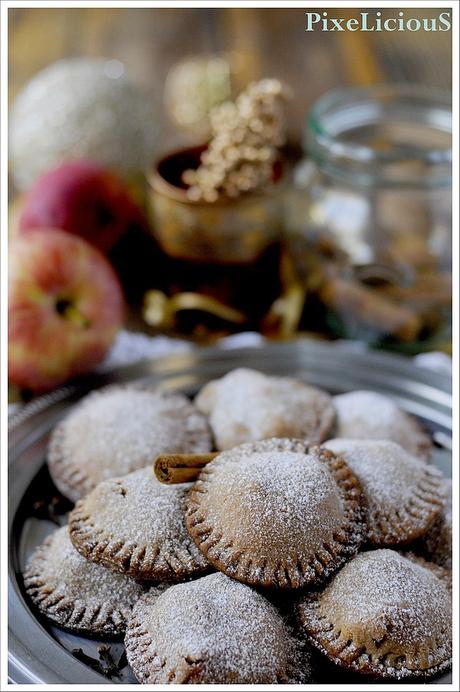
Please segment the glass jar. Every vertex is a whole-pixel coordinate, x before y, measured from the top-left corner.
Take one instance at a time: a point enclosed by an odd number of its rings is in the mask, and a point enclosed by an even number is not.
[[[387,345],[410,345],[409,350],[421,350],[431,335],[445,333],[446,319],[450,313],[451,289],[451,110],[449,98],[433,89],[420,86],[384,85],[333,91],[318,100],[307,117],[305,145],[308,156],[294,170],[294,186],[287,209],[288,240],[298,276],[307,294],[302,323],[305,328],[312,328],[311,319],[318,318],[318,301],[324,309],[324,323],[335,334]]]

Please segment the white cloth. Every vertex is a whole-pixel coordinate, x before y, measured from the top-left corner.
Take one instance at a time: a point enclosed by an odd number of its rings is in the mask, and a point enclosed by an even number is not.
[[[151,337],[146,334],[121,330],[107,356],[96,371],[105,372],[116,367],[132,364],[141,361],[177,354],[191,352],[194,348],[193,344],[188,341],[159,335]],[[265,341],[264,337],[255,332],[244,332],[219,339],[218,345],[220,348],[227,349],[246,347],[256,347],[262,345]]]
[[[155,336],[149,336],[143,333],[121,330],[104,361],[97,367],[97,372],[106,372],[117,367],[133,364],[137,362],[182,353],[190,353],[195,347],[191,342],[181,339],[173,338],[161,335]],[[244,332],[219,339],[218,346],[223,349],[228,349],[260,346],[266,341],[263,336],[255,332]],[[449,356],[441,352],[431,352],[418,355],[414,358],[414,362],[418,365],[438,372],[442,372],[450,375],[452,371],[452,363]],[[366,350],[366,345],[361,342],[343,340],[342,342],[346,348],[359,352]],[[8,411],[10,416],[21,404],[9,404]]]

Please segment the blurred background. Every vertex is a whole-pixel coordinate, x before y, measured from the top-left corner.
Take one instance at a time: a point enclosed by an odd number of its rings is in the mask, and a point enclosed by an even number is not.
[[[275,76],[292,85],[295,95],[290,105],[289,122],[293,135],[300,137],[308,108],[320,96],[330,89],[346,85],[360,85],[388,82],[422,83],[449,90],[451,86],[451,32],[364,33],[305,32],[304,9],[235,9],[86,9],[10,9],[9,14],[9,90],[10,102],[22,86],[39,70],[61,58],[84,56],[114,58],[123,62],[129,75],[161,101],[165,82],[170,67],[187,56],[231,51],[242,53],[238,72],[241,83],[267,76]],[[442,8],[406,9],[407,16],[435,18],[442,12]],[[327,8],[329,17],[357,17],[361,9]],[[180,134],[171,122],[166,120],[165,148],[179,140]],[[382,10],[382,18],[394,16],[394,10]],[[368,9],[372,16],[377,10]]]
[[[128,305],[125,327],[151,335],[166,334],[208,344],[235,331],[256,331],[273,338],[291,338],[300,333],[325,339],[348,338],[376,347],[412,354],[430,350],[450,351],[450,252],[451,222],[450,151],[451,31],[385,32],[305,32],[304,9],[79,9],[9,9],[10,191],[10,237],[14,240],[21,230],[52,225],[80,236],[103,252],[116,272]],[[281,183],[262,190],[225,206],[195,205],[187,198],[176,158],[178,151],[188,166],[198,155],[211,138],[209,114],[214,106],[237,97],[249,83],[274,77],[289,87],[290,98],[285,101],[287,138],[280,150]],[[69,188],[56,203],[64,172],[42,180],[51,168],[82,158],[113,171],[138,207],[137,217],[122,200],[116,210],[99,178],[92,191],[101,189],[96,224],[84,219],[78,210],[70,213]],[[72,295],[55,298],[58,315],[77,322]],[[66,172],[79,194],[94,172],[77,166],[77,172]],[[376,10],[327,8],[328,17],[352,18],[367,10],[371,22]],[[406,16],[436,20],[444,9],[406,9]],[[381,19],[395,15],[400,9],[385,9]],[[12,376],[20,388],[27,389],[27,380]],[[364,146],[371,165],[362,165]],[[345,142],[346,156],[336,154]]]

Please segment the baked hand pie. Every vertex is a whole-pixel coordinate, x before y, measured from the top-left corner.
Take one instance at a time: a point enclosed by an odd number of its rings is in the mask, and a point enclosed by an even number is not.
[[[446,501],[441,512],[429,530],[417,541],[409,548],[426,559],[439,565],[449,570],[452,570],[452,544],[453,540],[452,529],[452,482],[444,479],[446,491]]]
[[[393,400],[382,394],[370,391],[353,391],[333,397],[333,402],[336,412],[335,438],[389,440],[398,443],[406,450],[417,457],[426,460],[430,456],[432,445],[430,438],[424,431],[417,420],[399,408]]]
[[[257,684],[307,682],[309,677],[308,658],[305,650],[295,638],[276,608],[263,596],[247,586],[237,582],[220,573],[215,573],[195,581],[170,587],[159,596],[148,593],[137,603],[127,629],[125,643],[128,660],[137,678],[141,683],[156,684]]]
[[[137,582],[122,575],[115,574],[104,568],[88,561],[77,552],[71,542],[68,533],[68,527],[64,526],[56,530],[37,548],[28,562],[23,576],[26,593],[42,614],[56,624],[74,631],[88,633],[93,636],[115,636],[123,634],[134,605],[143,593],[143,588]]]
[[[53,481],[62,494],[74,502],[85,495],[100,482],[109,478],[123,475],[152,463],[154,458],[161,453],[183,453],[208,452],[211,448],[211,435],[206,419],[184,395],[152,389],[113,385],[93,392],[80,401],[65,419],[57,425],[51,436],[48,453],[48,465]]]
[[[325,439],[331,430],[335,415],[331,397],[325,392],[292,378],[268,376],[252,369],[240,368],[230,372],[222,378],[206,384],[195,399],[196,406],[209,417],[217,448],[221,450],[228,449],[243,443],[274,437],[287,437],[307,439],[313,442],[320,442]]]
[[[202,553],[211,564],[233,578],[257,586],[285,588],[297,588],[314,585],[335,571],[358,550],[364,531],[361,486],[342,458],[318,447],[309,450],[308,443],[298,440],[276,438],[243,445],[222,453],[204,467],[187,498],[186,522],[190,534]]]
[[[102,482],[88,495],[77,503],[69,518],[70,537],[77,550],[86,558],[116,572],[122,573],[140,580],[161,581],[179,581],[204,573],[209,567],[206,560],[190,538],[185,527],[184,502],[191,484],[164,485],[155,478],[152,467],[147,467],[122,477]]]
[[[450,590],[446,572],[441,568],[418,558],[402,555],[386,548],[359,554],[344,566],[323,591],[305,594],[298,603],[299,620],[311,643],[337,664],[347,669],[381,678],[428,677],[439,673],[451,665],[452,610]]]
[[[360,482],[367,499],[368,542],[380,547],[406,544],[419,537],[427,531],[442,511],[445,500],[445,481],[440,471],[433,466],[423,463],[396,443],[388,441],[343,439],[339,438],[323,443],[326,448],[343,457]]]

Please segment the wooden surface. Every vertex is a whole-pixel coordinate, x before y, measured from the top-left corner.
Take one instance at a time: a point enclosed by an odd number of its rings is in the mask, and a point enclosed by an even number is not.
[[[116,58],[124,62],[128,73],[152,92],[161,102],[165,78],[171,66],[185,56],[196,53],[213,53],[225,50],[242,51],[245,56],[244,67],[246,79],[262,76],[277,76],[286,80],[294,89],[290,118],[292,134],[301,135],[306,110],[318,96],[333,87],[352,84],[366,84],[384,81],[410,82],[417,81],[449,89],[451,84],[451,33],[362,33],[305,33],[303,9],[9,9],[9,94],[10,100],[34,73],[59,58],[81,55]],[[167,122],[164,146],[183,137]],[[328,9],[329,16],[355,17],[362,10]],[[411,16],[436,16],[442,9],[404,10]],[[397,10],[387,10],[382,13],[393,16]]]

